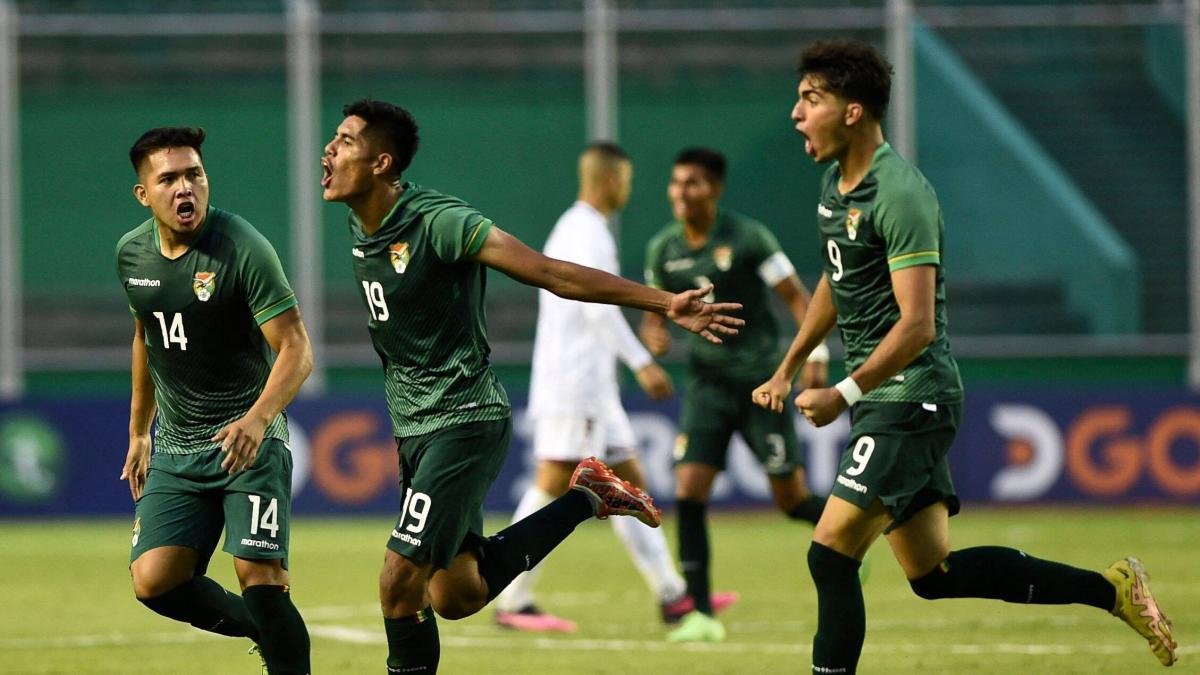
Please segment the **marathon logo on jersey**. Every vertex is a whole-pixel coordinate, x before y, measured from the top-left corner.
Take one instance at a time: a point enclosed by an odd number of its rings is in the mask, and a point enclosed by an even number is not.
[[[262,540],[256,540],[248,538],[243,538],[240,543],[244,546],[248,546],[256,548],[277,551],[281,548],[279,545],[273,542]]]
[[[408,242],[400,242],[389,246],[390,258],[391,263],[396,273],[401,274],[405,273],[411,257]]]
[[[362,249],[358,248],[352,248],[352,254],[353,256],[361,259],[365,259],[366,255]]]
[[[213,272],[198,272],[194,275],[192,286],[194,293],[201,302],[207,302],[212,296],[215,290],[215,280],[216,274]]]
[[[818,214],[823,217],[828,218],[833,218],[833,211],[829,208],[824,205],[819,203],[817,209]]]
[[[694,265],[693,259],[689,257],[690,258],[683,258],[667,261],[664,265],[664,270],[667,272],[674,272],[689,269]]]
[[[392,537],[416,547],[420,547],[422,544],[422,540],[414,537],[406,533],[401,532],[397,529],[392,530]]]
[[[868,492],[868,488],[860,483],[843,475],[839,474],[836,479],[836,482],[849,489],[864,495]]]
[[[847,233],[850,240],[856,240],[862,213],[859,209],[851,208],[848,213],[846,224]]]
[[[139,278],[132,278],[132,277],[127,280],[128,285],[138,287],[161,287],[161,281],[157,279]]]
[[[713,257],[716,267],[722,271],[729,271],[732,265],[733,257],[733,249],[729,246],[719,246],[714,249]]]

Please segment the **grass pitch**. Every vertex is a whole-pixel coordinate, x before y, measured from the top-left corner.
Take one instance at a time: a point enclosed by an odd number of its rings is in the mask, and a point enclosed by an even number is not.
[[[667,645],[653,600],[607,524],[589,521],[550,557],[540,587],[541,605],[580,624],[572,635],[530,635],[495,628],[490,608],[462,622],[439,621],[443,649],[441,672],[470,674],[651,673],[807,673],[816,613],[815,597],[804,561],[811,530],[770,513],[716,513],[712,523],[715,588],[739,591],[742,600],[722,615],[730,634],[727,643],[704,645]],[[129,534],[127,520],[0,522],[0,673],[168,673],[172,675],[257,673],[257,658],[245,654],[249,641],[215,637],[155,616],[133,599],[126,570]],[[873,571],[865,589],[869,625],[861,673],[1154,673],[1161,669],[1141,639],[1116,618],[1083,606],[1023,606],[976,600],[924,601],[912,595],[884,541],[872,553]],[[1153,577],[1154,592],[1173,621],[1183,655],[1174,672],[1200,672],[1200,651],[1194,646],[1200,622],[1200,509],[995,509],[969,508],[953,521],[953,548],[985,544],[1012,545],[1033,554],[1096,570],[1130,553],[1141,557]],[[314,673],[383,673],[386,647],[376,602],[376,581],[390,518],[322,519],[300,515],[294,525],[292,552],[294,597],[312,633]],[[237,588],[229,556],[218,550],[209,573],[230,588]],[[674,538],[674,522],[667,518],[667,537]],[[492,519],[489,533],[504,524]]]

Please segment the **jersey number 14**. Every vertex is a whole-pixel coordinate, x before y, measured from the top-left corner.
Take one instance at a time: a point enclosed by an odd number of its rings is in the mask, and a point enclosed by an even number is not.
[[[188,340],[185,333],[181,313],[172,313],[169,328],[167,319],[163,312],[153,312],[153,314],[158,320],[162,334],[162,347],[166,349],[171,349],[171,343],[175,343],[181,351],[186,351]]]

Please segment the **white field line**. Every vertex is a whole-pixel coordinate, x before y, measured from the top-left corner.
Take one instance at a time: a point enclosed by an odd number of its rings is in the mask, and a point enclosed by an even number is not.
[[[740,642],[673,644],[660,640],[638,640],[617,638],[537,637],[496,636],[494,626],[443,624],[442,644],[448,647],[468,649],[507,649],[657,652],[807,654],[812,650],[805,634],[803,642]],[[29,637],[0,637],[0,650],[43,649],[61,649],[154,644],[180,644],[223,639],[196,629],[178,632],[128,633],[115,632],[49,638]],[[381,629],[311,622],[378,617],[378,606],[365,604],[308,608],[304,612],[312,635],[335,641],[357,644],[386,644],[386,638]],[[1006,654],[1050,656],[1107,655],[1141,651],[1146,648],[1130,636],[1129,644],[1090,645],[990,643],[946,643],[939,648],[953,654],[973,655]],[[776,622],[730,622],[731,632],[768,632],[783,633],[812,630],[813,625],[795,621]],[[924,643],[901,642],[885,643],[868,641],[863,648],[868,652],[891,654],[927,654],[938,651],[939,647]],[[1035,619],[992,619],[980,620],[981,627],[1002,628],[1034,623]],[[938,618],[918,621],[893,622],[901,628],[945,627],[949,622]],[[1054,616],[1035,620],[1061,626],[1084,623],[1076,617]],[[628,634],[630,626],[604,626],[602,632]],[[1200,646],[1179,648],[1180,655],[1200,653]],[[874,629],[884,622],[871,622]],[[657,630],[658,624],[646,624]]]
[[[456,648],[504,649],[531,649],[547,651],[617,651],[668,652],[675,651],[730,654],[741,653],[810,654],[812,645],[805,643],[741,643],[735,642],[672,644],[664,641],[572,638],[542,638],[520,639],[501,637],[477,637],[442,635],[441,642],[444,646]],[[1141,645],[1100,645],[1082,646],[1058,644],[960,644],[951,643],[942,646],[952,654],[975,655],[1002,654],[1049,656],[1110,655],[1144,651]],[[386,637],[381,630],[366,630],[348,626],[315,625],[308,628],[311,634],[328,639],[358,644],[386,644]],[[937,651],[937,647],[922,643],[868,643],[864,645],[864,651],[888,654],[929,654]],[[1196,648],[1179,648],[1181,655],[1200,651]]]

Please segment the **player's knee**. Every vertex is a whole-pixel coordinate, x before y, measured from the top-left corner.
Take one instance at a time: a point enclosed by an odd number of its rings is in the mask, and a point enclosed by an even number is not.
[[[940,567],[936,567],[931,571],[918,579],[909,580],[910,586],[915,594],[923,599],[932,600],[950,597],[949,582],[947,575],[943,573]]]
[[[474,597],[462,594],[451,595],[445,594],[440,595],[434,594],[431,599],[434,611],[440,616],[449,620],[458,620],[474,615],[486,604],[486,597],[482,596]]]
[[[177,579],[170,575],[149,573],[138,570],[135,566],[132,570],[132,587],[135,597],[144,604],[149,600],[163,595],[177,587],[186,580]]]

